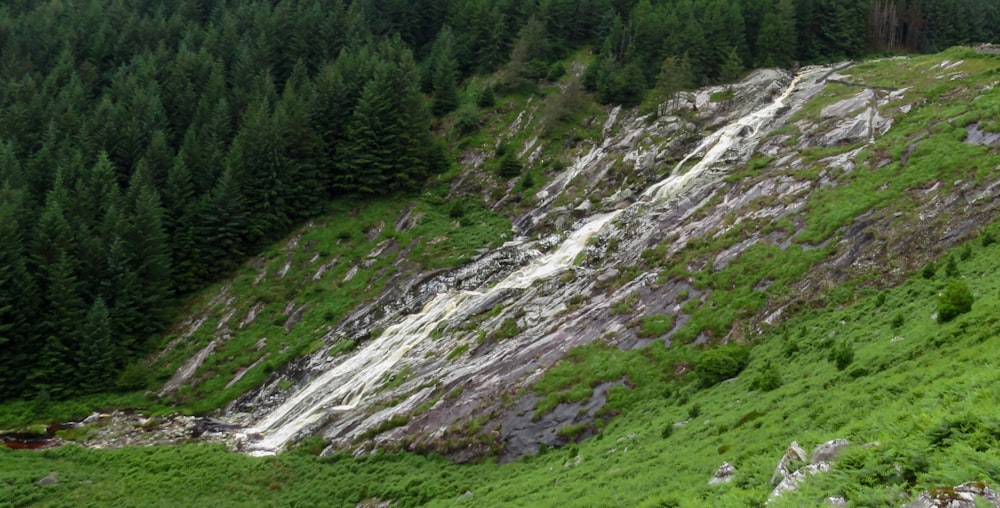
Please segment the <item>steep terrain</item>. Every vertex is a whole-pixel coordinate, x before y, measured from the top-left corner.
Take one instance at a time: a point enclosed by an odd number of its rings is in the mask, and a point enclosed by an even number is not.
[[[312,224],[247,267],[238,278],[210,291],[152,361],[154,368],[170,373],[158,396],[202,410],[232,402],[217,417],[240,428],[212,435],[233,448],[259,455],[278,452],[309,436],[302,449],[323,451],[319,462],[298,452],[259,460],[207,450],[119,452],[108,460],[127,465],[144,453],[171,455],[164,464],[195,455],[212,472],[226,463],[246,464],[247,481],[291,490],[284,503],[319,492],[324,478],[338,478],[344,487],[327,499],[415,504],[517,505],[747,505],[814,505],[833,495],[856,505],[898,504],[933,486],[931,497],[959,496],[955,484],[996,480],[999,393],[990,381],[997,329],[996,196],[1000,185],[998,57],[958,48],[940,55],[801,69],[795,75],[760,70],[734,86],[701,90],[649,115],[614,108],[579,122],[591,135],[544,136],[539,104],[497,113],[491,128],[530,164],[538,185],[494,180],[485,156],[493,141],[467,149],[463,173],[414,202],[357,207],[357,224]],[[508,465],[457,466],[403,454],[348,459],[372,449],[433,451],[462,462],[498,455],[502,462],[541,452]],[[944,324],[938,296],[956,280],[965,281],[975,298],[971,311]],[[443,216],[436,201],[473,195],[485,201]],[[70,449],[48,452],[55,467],[89,459],[94,452]],[[409,479],[378,487],[358,467]],[[798,452],[797,440],[809,448],[841,438],[816,458]],[[94,486],[60,486],[86,499]],[[34,480],[26,473],[9,481],[19,489]],[[475,252],[485,238],[498,248]]]

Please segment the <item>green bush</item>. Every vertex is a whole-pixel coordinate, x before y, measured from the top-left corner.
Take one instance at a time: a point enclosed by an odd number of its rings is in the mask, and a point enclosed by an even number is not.
[[[152,374],[152,370],[145,362],[140,360],[132,363],[127,366],[120,375],[117,382],[118,387],[127,390],[139,390],[147,388],[150,382]]]
[[[854,350],[850,343],[842,342],[833,347],[833,348],[830,352],[828,359],[835,364],[836,368],[841,371],[847,368],[854,361]]]
[[[936,266],[934,262],[930,262],[922,269],[921,273],[923,278],[928,279],[932,278],[936,272]]]
[[[987,247],[995,243],[996,243],[996,239],[992,232],[986,231],[988,232],[983,233],[981,241],[983,247]]]
[[[750,356],[749,347],[737,345],[730,345],[714,348],[703,352],[696,363],[695,371],[698,377],[705,386],[711,386],[736,376],[745,368],[749,361]]]
[[[755,376],[752,380],[750,386],[750,390],[763,391],[765,392],[773,390],[781,386],[783,382],[779,369],[773,365],[770,364],[765,367],[763,371]]]
[[[480,108],[491,108],[495,105],[496,97],[493,85],[488,85],[477,94],[476,103]]]
[[[501,177],[509,179],[520,175],[523,167],[522,163],[518,159],[512,152],[508,151],[500,157],[499,166],[499,174]]]
[[[974,300],[972,293],[965,281],[960,279],[955,279],[950,282],[941,295],[939,295],[937,308],[938,316],[938,321],[942,323],[948,322],[960,315],[970,311]]]
[[[463,106],[456,112],[455,129],[461,134],[468,134],[473,132],[479,128],[481,122],[479,113],[476,109],[467,106]]]

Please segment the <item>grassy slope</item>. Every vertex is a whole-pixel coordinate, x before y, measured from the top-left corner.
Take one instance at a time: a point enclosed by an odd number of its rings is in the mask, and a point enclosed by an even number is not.
[[[319,459],[307,453],[314,442],[281,457],[259,459],[233,454],[215,446],[152,447],[105,451],[68,447],[37,453],[0,450],[0,504],[39,501],[44,506],[120,503],[138,506],[174,505],[323,504],[350,506],[370,497],[399,500],[402,505],[634,506],[676,502],[683,506],[739,506],[766,500],[773,470],[789,441],[796,440],[808,448],[840,436],[856,444],[879,443],[849,450],[832,473],[811,478],[799,493],[781,498],[774,506],[817,505],[827,496],[842,494],[859,506],[881,506],[897,500],[898,493],[975,480],[1000,480],[1000,387],[995,382],[1000,322],[1000,243],[984,247],[978,240],[971,242],[971,256],[957,264],[977,297],[972,311],[945,325],[932,320],[937,296],[947,281],[942,273],[928,280],[917,276],[901,286],[862,299],[849,306],[798,317],[764,337],[754,349],[750,366],[738,378],[701,391],[659,375],[639,376],[634,391],[619,393],[615,403],[628,409],[593,439],[508,465],[455,466],[439,459],[400,454],[358,460],[342,457]],[[782,386],[767,392],[750,390],[751,381],[769,365],[780,365]],[[725,460],[740,470],[734,484],[712,487],[706,481]],[[838,343],[849,343],[855,352],[854,362],[841,371],[829,360],[829,350]],[[657,373],[659,351],[632,359],[628,368]],[[34,482],[56,470],[62,482],[38,488]],[[684,419],[691,422],[667,435],[663,430]],[[456,498],[468,490],[475,495],[461,502]],[[893,327],[896,315],[904,316],[901,326]],[[896,474],[897,463],[906,474]]]
[[[958,249],[951,254],[977,298],[972,311],[945,325],[932,321],[937,296],[948,280],[942,270],[929,280],[916,275],[903,285],[883,292],[861,291],[826,309],[808,311],[755,339],[751,362],[739,378],[701,390],[690,376],[675,377],[673,367],[696,361],[697,351],[680,347],[623,352],[594,345],[575,352],[536,387],[549,402],[573,398],[573,388],[627,375],[632,387],[613,390],[607,411],[622,413],[603,427],[596,438],[508,465],[456,466],[437,459],[398,453],[359,460],[342,457],[319,459],[307,453],[315,443],[276,458],[254,459],[206,445],[98,451],[69,447],[38,453],[0,451],[0,505],[39,502],[43,505],[295,505],[353,505],[370,498],[397,500],[401,505],[636,506],[740,506],[764,502],[770,489],[770,475],[788,443],[795,439],[807,449],[839,436],[857,444],[879,443],[847,451],[832,473],[811,478],[799,492],[782,498],[772,506],[818,505],[828,495],[844,495],[857,506],[881,506],[898,502],[898,493],[975,480],[1000,481],[1000,389],[994,381],[1000,326],[1000,247],[973,239],[966,256]],[[873,172],[856,171],[809,203],[803,244],[835,236],[837,228],[871,206],[905,206],[905,191],[888,200],[875,191],[888,178],[901,191],[966,174],[982,178],[996,167],[996,153],[961,144],[955,127],[939,120],[990,118],[999,101],[996,88],[980,100],[933,100],[892,129],[871,152],[891,153],[897,161]],[[760,252],[706,278],[761,279],[760,270],[776,269],[769,277],[790,281],[808,269],[814,258],[785,259],[786,254]],[[864,64],[854,74],[894,80],[928,77],[912,86],[935,99],[953,85],[935,83],[927,69],[951,54],[908,61]],[[739,316],[742,295],[717,292],[716,302],[730,317],[702,316],[709,323]],[[968,59],[971,84],[995,80],[996,61]],[[904,171],[898,161],[907,142],[924,129],[931,133]],[[731,485],[708,486],[707,479],[726,460],[740,471]],[[756,377],[777,367],[782,386],[767,392],[749,389]],[[854,362],[841,371],[829,360],[831,350],[845,343],[855,352]],[[693,258],[726,245],[693,245],[680,255]],[[62,480],[53,486],[35,486],[49,471],[58,471]],[[821,101],[831,102],[855,92],[832,89]],[[277,246],[266,258],[283,262]],[[669,431],[675,422],[691,419],[686,426]],[[392,224],[392,212],[376,219]],[[748,177],[761,170],[751,165]],[[237,293],[254,295],[250,287]]]

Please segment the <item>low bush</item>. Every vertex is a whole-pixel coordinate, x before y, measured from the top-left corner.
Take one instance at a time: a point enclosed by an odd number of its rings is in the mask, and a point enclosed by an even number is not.
[[[740,345],[729,345],[710,349],[703,352],[696,363],[695,371],[704,386],[711,386],[730,378],[737,376],[746,366],[749,362],[750,352],[748,347]]]
[[[974,301],[974,297],[967,283],[963,280],[959,279],[955,279],[950,282],[943,292],[939,295],[937,308],[938,316],[938,321],[942,323],[948,322],[960,315],[970,311]]]

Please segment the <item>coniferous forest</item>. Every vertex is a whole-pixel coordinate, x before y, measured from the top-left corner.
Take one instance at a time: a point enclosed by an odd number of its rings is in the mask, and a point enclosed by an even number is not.
[[[435,131],[435,119],[457,109],[463,81],[474,74],[494,74],[486,94],[522,90],[557,73],[556,60],[587,46],[597,55],[583,77],[583,85],[603,103],[638,104],[652,87],[669,90],[734,80],[748,67],[787,66],[893,51],[928,51],[1000,37],[1000,3],[978,0],[497,0],[227,0],[12,0],[0,7],[0,400],[39,396],[59,398],[114,389],[121,370],[145,350],[146,339],[167,325],[171,300],[229,273],[247,256],[288,233],[299,221],[322,212],[331,199],[417,191],[429,176],[446,170],[452,162],[450,148]]]

